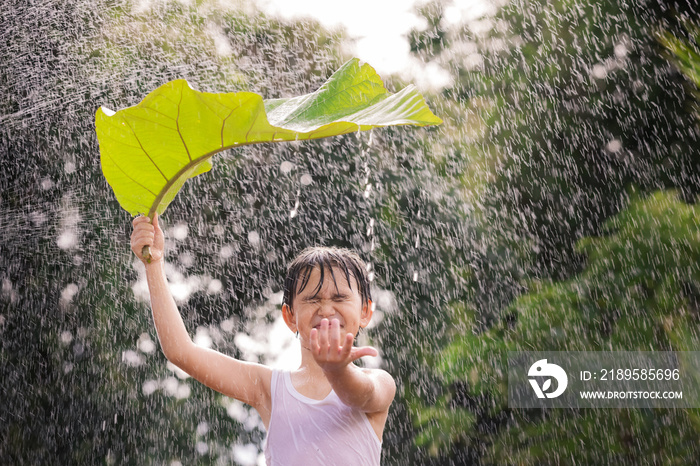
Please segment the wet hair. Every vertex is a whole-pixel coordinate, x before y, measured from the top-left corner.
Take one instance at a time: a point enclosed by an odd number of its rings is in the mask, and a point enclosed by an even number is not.
[[[317,266],[320,271],[319,281],[314,290],[314,297],[319,293],[324,282],[326,272],[330,272],[331,277],[337,288],[336,277],[333,268],[338,269],[343,272],[348,284],[352,289],[351,277],[354,277],[363,305],[371,299],[370,286],[367,267],[358,254],[348,249],[332,247],[312,247],[306,249],[296,257],[288,267],[287,274],[284,284],[284,292],[283,303],[291,307],[293,300],[297,293],[302,291],[308,286],[311,273]]]

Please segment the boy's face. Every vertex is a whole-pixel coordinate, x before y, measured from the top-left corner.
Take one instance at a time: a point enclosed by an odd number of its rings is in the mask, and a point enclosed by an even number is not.
[[[302,290],[298,290],[293,300],[291,310],[287,305],[283,306],[283,313],[286,323],[293,332],[298,332],[302,342],[308,342],[310,333],[313,328],[318,328],[324,318],[329,320],[338,319],[340,326],[341,336],[350,333],[356,335],[359,329],[368,325],[372,316],[371,301],[363,305],[356,280],[351,276],[351,284],[348,283],[342,270],[333,268],[334,281],[329,270],[324,271],[324,280],[320,290],[316,293],[320,277],[320,269],[317,267],[312,270],[306,287]]]

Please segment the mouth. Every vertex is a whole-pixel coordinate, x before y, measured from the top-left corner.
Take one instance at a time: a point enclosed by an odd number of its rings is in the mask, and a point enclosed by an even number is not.
[[[317,323],[313,328],[320,330],[321,326],[321,323]],[[342,330],[345,327],[343,323],[342,322],[339,326]],[[328,328],[330,329],[330,324]]]

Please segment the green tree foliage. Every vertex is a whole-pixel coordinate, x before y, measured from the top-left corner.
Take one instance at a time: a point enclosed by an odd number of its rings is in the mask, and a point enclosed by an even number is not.
[[[694,85],[691,90],[698,101],[698,91],[700,88],[700,26],[696,17],[696,23],[687,20],[683,22],[684,33],[678,38],[671,30],[665,30],[659,33],[659,40],[668,51],[671,59],[681,71]]]
[[[626,186],[633,182],[646,192],[666,188],[677,188],[687,202],[699,192],[697,126],[687,104],[692,100],[683,78],[668,61],[656,37],[658,30],[683,31],[675,14],[683,12],[655,2],[529,2],[513,1],[500,8],[497,13],[456,27],[435,19],[444,9],[439,2],[430,10],[430,28],[413,33],[413,49],[423,58],[440,64],[454,77],[454,85],[445,90],[445,97],[458,101],[480,114],[488,127],[488,140],[497,147],[501,163],[484,203],[503,214],[516,230],[534,241],[537,274],[564,278],[577,271],[583,263],[573,246],[579,238],[596,233],[602,221],[626,206]],[[435,39],[443,47],[436,51]]]
[[[476,212],[474,238],[486,238],[470,244],[469,301],[451,304],[443,314],[451,317],[450,343],[427,360],[441,379],[432,398],[416,390],[410,408],[420,432],[415,441],[431,454],[436,464],[559,464],[573,462],[592,464],[655,462],[676,465],[695,460],[700,429],[697,410],[516,410],[507,408],[506,351],[511,350],[697,350],[698,300],[700,285],[697,233],[700,175],[696,91],[678,69],[696,79],[697,36],[678,18],[694,18],[692,8],[675,2],[673,9],[659,2],[514,2],[485,17],[452,26],[442,16],[448,3],[437,2],[425,8],[433,14],[426,29],[412,33],[412,49],[421,58],[437,62],[452,75],[454,83],[441,96],[482,117],[486,130],[476,144],[496,165],[479,198],[482,207]]]
[[[434,427],[446,416],[469,418],[467,412],[500,419],[499,429],[484,438],[475,430],[473,419],[443,436],[427,435],[418,439],[436,452],[455,447],[480,450],[486,463],[499,464],[506,462],[548,464],[558,464],[575,458],[587,464],[619,461],[625,464],[636,464],[649,457],[668,464],[689,462],[697,455],[695,440],[700,433],[700,415],[697,410],[516,410],[507,408],[507,351],[695,351],[700,343],[700,303],[698,289],[700,282],[700,244],[697,229],[700,219],[700,208],[680,201],[676,193],[662,191],[635,200],[626,209],[604,223],[605,236],[581,239],[576,249],[587,256],[587,264],[582,272],[566,281],[538,283],[504,310],[505,320],[487,331],[479,333],[474,325],[463,334],[455,334],[454,339],[436,359],[435,364],[445,383],[460,387],[460,398],[446,397],[436,406],[427,409],[416,419],[419,423]],[[479,399],[490,408],[475,412],[468,403]],[[697,379],[690,367],[683,367],[686,377]],[[673,425],[673,433],[661,429],[665,425]]]

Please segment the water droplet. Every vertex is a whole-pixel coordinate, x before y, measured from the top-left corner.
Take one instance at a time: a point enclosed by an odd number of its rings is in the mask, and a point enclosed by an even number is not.
[[[591,71],[592,76],[597,79],[604,79],[607,75],[607,71],[605,66],[601,64],[598,64],[594,65]]]
[[[221,292],[223,288],[222,282],[221,281],[217,279],[212,279],[214,280],[211,280],[207,288],[207,293],[210,294],[216,294]]]
[[[201,421],[197,426],[196,431],[196,435],[198,436],[202,436],[206,435],[209,431],[209,426],[207,422],[205,421]]]
[[[172,227],[171,232],[170,232],[173,238],[180,241],[186,239],[188,235],[188,225],[184,223],[179,223]]]
[[[122,362],[126,363],[129,366],[133,367],[137,367],[143,364],[145,360],[142,355],[133,350],[127,350],[122,352]]]
[[[295,165],[294,163],[287,161],[283,161],[280,165],[280,172],[283,174],[288,174],[294,169]]]
[[[616,153],[621,150],[622,146],[622,144],[620,140],[614,139],[607,143],[606,148],[609,152],[614,153]]]
[[[206,327],[201,327],[201,326],[197,328],[196,333],[194,339],[194,343],[199,346],[206,348],[211,348],[213,342]]]
[[[148,353],[149,354],[154,352],[156,348],[156,345],[147,333],[142,333],[139,339],[137,346],[140,351],[144,353]]]
[[[234,248],[230,245],[224,245],[221,249],[219,254],[221,258],[225,260],[228,259],[234,255]]]
[[[153,393],[158,389],[159,385],[157,381],[153,380],[148,380],[143,383],[142,388],[142,393],[147,396],[151,395]]]
[[[77,246],[78,240],[77,236],[72,230],[67,230],[62,232],[59,236],[57,240],[57,246],[61,249],[68,250],[66,249],[71,249]]]
[[[258,232],[256,231],[252,231],[248,233],[248,241],[251,245],[255,247],[259,245],[260,243],[260,236]]]
[[[73,340],[73,336],[71,332],[66,330],[66,331],[61,332],[60,337],[60,342],[66,345],[68,344]]]
[[[51,189],[54,185],[54,183],[51,179],[47,178],[44,178],[41,183],[41,187],[43,190],[47,190]]]

